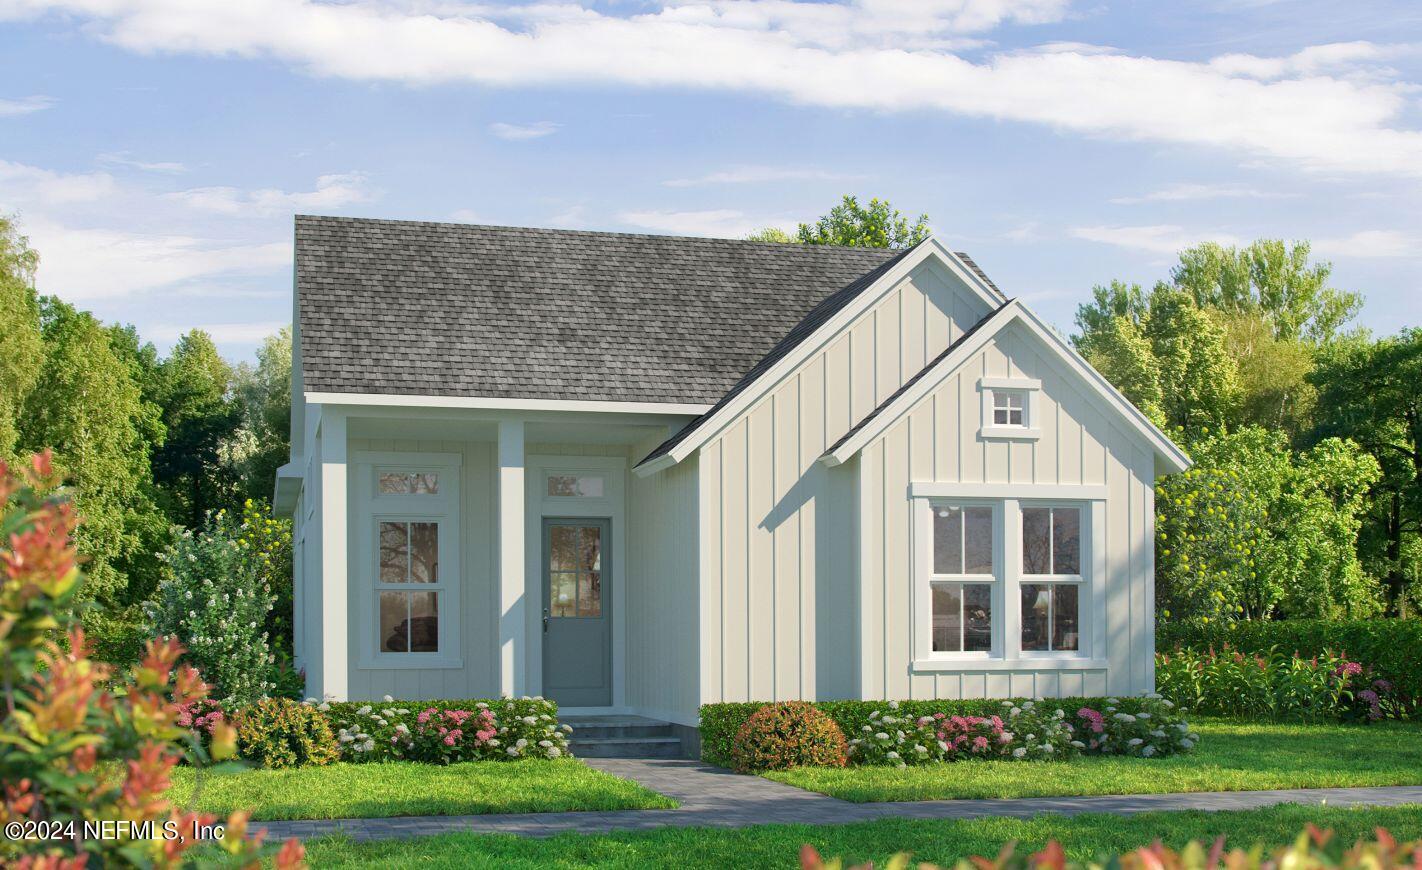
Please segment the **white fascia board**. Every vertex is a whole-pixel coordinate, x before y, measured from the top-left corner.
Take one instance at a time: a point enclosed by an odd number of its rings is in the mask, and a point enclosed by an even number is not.
[[[930,237],[816,329],[813,333],[778,361],[731,401],[719,409],[687,438],[668,452],[673,464],[681,462],[708,441],[765,395],[770,388],[824,347],[928,258],[935,257],[977,294],[989,309],[997,309],[1002,303],[960,259],[934,237]]]
[[[891,404],[879,411],[873,420],[836,448],[822,455],[818,460],[829,467],[841,465],[895,422],[905,410],[913,407],[939,385],[941,381],[979,351],[1007,323],[1015,319],[1022,306],[1014,299],[987,317],[989,321],[940,360],[914,384],[894,399]]]
[[[352,393],[309,392],[304,395],[307,402],[317,404],[429,408],[572,412],[658,414],[685,416],[699,416],[707,412],[711,406],[702,404],[529,399],[482,397]]]
[[[292,461],[279,467],[276,471],[272,504],[273,514],[277,516],[291,516],[302,485],[303,477],[303,469],[299,467]]]
[[[654,461],[639,464],[633,467],[634,473],[639,477],[644,478],[677,464],[677,460],[675,460],[670,452],[657,457]]]

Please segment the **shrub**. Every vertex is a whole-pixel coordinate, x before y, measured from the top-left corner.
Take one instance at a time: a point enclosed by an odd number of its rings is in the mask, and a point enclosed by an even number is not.
[[[327,715],[335,729],[342,761],[366,761],[404,760],[442,764],[472,760],[515,760],[523,758],[556,758],[570,755],[567,739],[572,727],[557,723],[557,703],[541,698],[427,701],[397,701],[388,695],[381,703],[305,701]]]
[[[1283,654],[1274,648],[1262,654],[1245,655],[1226,644],[1220,652],[1184,650],[1157,654],[1157,683],[1162,694],[1180,704],[1205,713],[1230,716],[1315,721],[1371,721],[1403,715],[1389,682],[1372,676],[1366,666],[1330,652],[1308,658]]]
[[[898,704],[896,715],[915,720],[921,717],[942,713],[946,716],[989,717],[1000,714],[1005,707],[1002,699],[969,699],[965,700],[909,700],[896,702],[851,700],[814,702],[813,706],[833,719],[845,735],[859,736],[864,733],[864,726],[873,723],[875,712],[881,717],[890,711],[890,703]],[[725,767],[732,767],[732,749],[736,733],[747,719],[768,702],[731,702],[703,705],[700,709],[701,758],[709,763]],[[1114,705],[1119,711],[1130,713],[1146,708],[1150,701],[1142,698],[1109,699],[1076,697],[1050,700],[1052,704],[1058,705],[1069,712],[1084,707],[1100,710]],[[1018,706],[1025,702],[1017,699]]]
[[[0,681],[3,688],[0,719],[0,826],[13,822],[81,823],[95,819],[172,825],[185,839],[75,838],[33,839],[7,837],[0,841],[0,864],[18,866],[180,867],[192,860],[187,850],[196,844],[195,826],[214,824],[214,816],[183,812],[166,800],[170,770],[182,759],[203,763],[208,753],[185,750],[188,729],[179,723],[182,706],[200,703],[208,691],[193,668],[177,664],[182,648],[172,641],[150,641],[140,661],[122,678],[109,665],[92,660],[84,630],[72,626],[72,610],[82,579],[72,538],[76,519],[68,502],[41,494],[58,486],[46,454],[34,457],[28,470],[17,472],[0,463]],[[258,838],[246,835],[246,813],[235,813],[226,820],[226,834],[219,847],[237,864],[257,863]],[[213,727],[212,758],[230,756],[235,738],[229,727]],[[292,839],[275,858],[279,867],[299,866],[302,847]]]
[[[310,706],[283,698],[268,698],[241,709],[233,717],[237,731],[239,750],[242,757],[268,768],[295,767],[327,764],[337,759],[340,753],[328,719],[323,713]]]
[[[263,561],[270,557],[257,549],[256,519],[219,511],[209,516],[201,532],[182,531],[163,558],[167,569],[150,615],[159,634],[175,636],[188,647],[187,658],[214,686],[214,694],[230,707],[253,703],[271,693],[274,659],[265,626],[275,598],[264,580]]]
[[[786,769],[799,766],[844,766],[846,762],[846,741],[843,732],[832,719],[808,703],[791,701],[767,705],[753,713],[738,729],[732,749],[732,768],[743,772]]]
[[[1306,657],[1321,655],[1331,650],[1367,665],[1375,678],[1384,679],[1393,686],[1397,697],[1410,706],[1422,699],[1422,669],[1415,664],[1422,660],[1422,619],[1338,620],[1250,620],[1230,622],[1191,620],[1160,620],[1157,626],[1157,649],[1164,651],[1182,648],[1199,652],[1222,649],[1227,644],[1246,654],[1266,653],[1273,649]]]
[[[222,733],[224,726],[230,727],[223,707],[219,702],[206,698],[189,701],[178,706],[177,725],[191,730],[205,750],[210,748],[214,737]]]

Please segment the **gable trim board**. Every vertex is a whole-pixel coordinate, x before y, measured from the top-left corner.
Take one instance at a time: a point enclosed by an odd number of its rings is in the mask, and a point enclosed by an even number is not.
[[[1166,472],[1182,472],[1192,465],[1190,458],[1053,330],[1017,300],[1011,300],[967,333],[847,433],[819,458],[821,462],[831,467],[844,463],[894,424],[1010,324],[1020,324],[1033,334],[1090,387],[1097,398],[1151,445]]]
[[[375,405],[400,407],[585,412],[662,414],[683,416],[692,414],[701,415],[710,410],[712,406],[702,404],[575,400],[527,399],[465,396],[441,396],[414,394],[386,394],[307,392],[304,399],[311,404],[354,405]]]
[[[946,269],[959,280],[991,311],[998,309],[1006,300],[1002,293],[952,251],[932,236],[884,266],[882,272],[860,289],[846,288],[845,299],[829,298],[824,304],[839,306],[806,334],[787,336],[788,348],[779,345],[766,356],[774,362],[763,368],[759,364],[716,405],[658,447],[634,467],[635,474],[645,476],[679,463],[717,435],[769,392],[776,385],[891,292],[919,266],[931,260]]]

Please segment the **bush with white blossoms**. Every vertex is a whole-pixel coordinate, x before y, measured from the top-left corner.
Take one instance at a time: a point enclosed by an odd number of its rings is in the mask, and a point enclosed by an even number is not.
[[[382,702],[317,702],[314,698],[306,701],[328,716],[336,733],[342,760],[351,762],[399,760],[441,764],[475,760],[513,760],[525,758],[557,758],[570,756],[567,739],[572,727],[558,724],[556,703],[540,698],[419,702],[397,701],[387,695]]]
[[[262,554],[254,551],[258,546],[256,537],[242,517],[222,511],[210,514],[201,532],[182,531],[165,554],[160,554],[165,566],[164,575],[148,612],[158,636],[175,636],[187,649],[183,659],[198,669],[204,680],[212,686],[212,697],[230,708],[254,703],[272,693],[275,662],[266,627],[275,596],[262,579]]]
[[[1082,754],[1158,757],[1190,750],[1200,740],[1170,702],[1154,695],[1143,699],[1132,699],[1131,712],[1123,712],[1115,699],[1108,699],[1102,711],[1086,706],[1073,711],[1051,701],[1003,701],[1000,713],[987,716],[970,716],[942,713],[911,715],[902,712],[899,702],[889,702],[883,710],[875,709],[849,742],[849,757],[851,764],[903,766],[974,759],[1041,760],[1068,758]]]

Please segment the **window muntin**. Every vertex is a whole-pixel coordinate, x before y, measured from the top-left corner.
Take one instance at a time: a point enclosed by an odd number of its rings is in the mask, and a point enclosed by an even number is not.
[[[933,505],[933,577],[930,583],[931,597],[931,649],[935,652],[990,652],[994,647],[993,625],[996,537],[994,508],[982,505]]]
[[[1026,427],[1026,395],[1023,391],[1015,390],[994,389],[992,395],[993,425],[1008,427]]]
[[[422,472],[391,470],[381,470],[377,476],[377,494],[382,495],[435,495],[439,493],[439,474],[432,472]]]
[[[554,525],[550,529],[550,611],[550,616],[561,618],[596,618],[602,616],[602,601],[601,528],[595,525],[577,526]]]
[[[439,565],[439,522],[420,520],[382,520],[378,522],[379,549],[375,591],[378,615],[378,648],[381,653],[433,653],[439,651],[439,600],[443,593]]]
[[[547,476],[546,493],[548,497],[569,498],[603,498],[605,494],[605,477],[599,474],[551,474]]]

